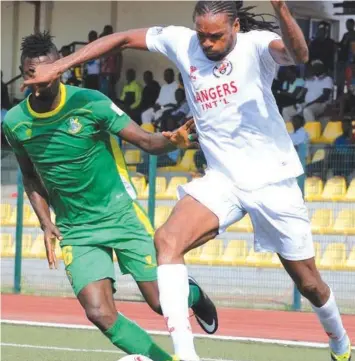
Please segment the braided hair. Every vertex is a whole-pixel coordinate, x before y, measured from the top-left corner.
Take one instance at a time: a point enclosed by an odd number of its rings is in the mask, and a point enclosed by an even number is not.
[[[53,38],[47,30],[43,32],[39,32],[28,36],[22,39],[21,48],[21,64],[25,58],[34,58],[46,55],[50,53],[54,53],[58,54],[58,50],[52,40]]]
[[[225,13],[228,17],[231,24],[238,18],[240,23],[240,28],[242,32],[247,32],[253,30],[266,30],[273,31],[279,27],[274,22],[265,20],[263,16],[273,16],[270,14],[256,14],[250,11],[255,8],[255,6],[243,7],[243,1],[198,1],[195,6],[193,14],[193,21],[195,21],[196,17],[207,14],[216,14]]]

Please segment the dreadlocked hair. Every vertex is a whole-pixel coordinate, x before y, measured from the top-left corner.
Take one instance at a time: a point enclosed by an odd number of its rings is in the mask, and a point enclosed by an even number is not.
[[[198,1],[195,6],[193,14],[193,21],[195,21],[196,17],[207,14],[219,14],[224,13],[228,16],[230,23],[234,23],[234,21],[239,17],[240,27],[242,32],[247,32],[253,30],[266,30],[273,31],[279,27],[274,22],[265,20],[264,16],[274,16],[270,14],[256,14],[250,11],[255,8],[255,6],[243,7],[243,1]]]
[[[46,55],[52,52],[58,52],[57,48],[52,41],[53,38],[47,30],[43,32],[39,32],[30,35],[22,39],[21,48],[21,61],[27,58],[34,58]]]

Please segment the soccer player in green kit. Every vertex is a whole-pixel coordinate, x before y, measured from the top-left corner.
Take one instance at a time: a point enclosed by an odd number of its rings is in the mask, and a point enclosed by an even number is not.
[[[34,85],[30,96],[8,112],[3,125],[5,134],[17,157],[23,176],[24,186],[30,201],[39,219],[43,232],[48,261],[51,269],[56,266],[53,240],[60,239],[67,276],[75,293],[89,320],[99,328],[117,347],[130,354],[142,354],[156,361],[167,361],[173,358],[159,347],[146,332],[133,322],[117,312],[114,302],[115,278],[112,253],[116,252],[122,273],[131,273],[149,306],[156,312],[161,314],[156,273],[156,255],[152,237],[154,231],[145,213],[136,201],[136,194],[129,177],[121,151],[114,137],[116,135],[150,153],[158,154],[190,146],[191,122],[172,133],[147,133],[139,127],[109,99],[100,92],[64,85],[57,79],[54,83]],[[24,38],[22,43],[21,70],[25,80],[31,78],[39,64],[51,64],[60,57],[49,33],[39,33]],[[195,281],[191,278],[189,304],[196,316],[210,324],[212,318],[216,323],[215,333],[218,323],[216,309],[212,302]],[[50,220],[50,205],[56,214],[56,226]]]

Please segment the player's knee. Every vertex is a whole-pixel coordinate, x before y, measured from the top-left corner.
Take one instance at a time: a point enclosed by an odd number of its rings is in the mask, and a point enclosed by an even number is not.
[[[170,263],[171,260],[180,255],[181,251],[179,249],[179,241],[177,236],[172,232],[170,232],[163,227],[156,229],[154,240],[159,264],[164,263]]]
[[[86,315],[89,320],[90,321],[100,329],[105,330],[109,329],[116,320],[117,318],[117,312],[116,310],[112,310],[111,308],[104,305],[100,305],[96,306],[94,305],[90,305],[85,308]]]
[[[298,289],[303,296],[308,299],[311,303],[315,304],[322,303],[322,300],[326,298],[328,291],[328,287],[323,281],[315,279],[301,280],[298,285]]]

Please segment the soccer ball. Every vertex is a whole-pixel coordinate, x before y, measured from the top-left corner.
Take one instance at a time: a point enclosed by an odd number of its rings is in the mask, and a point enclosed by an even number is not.
[[[125,356],[119,360],[117,361],[152,361],[151,359],[145,356],[136,354],[137,355],[129,355]]]

